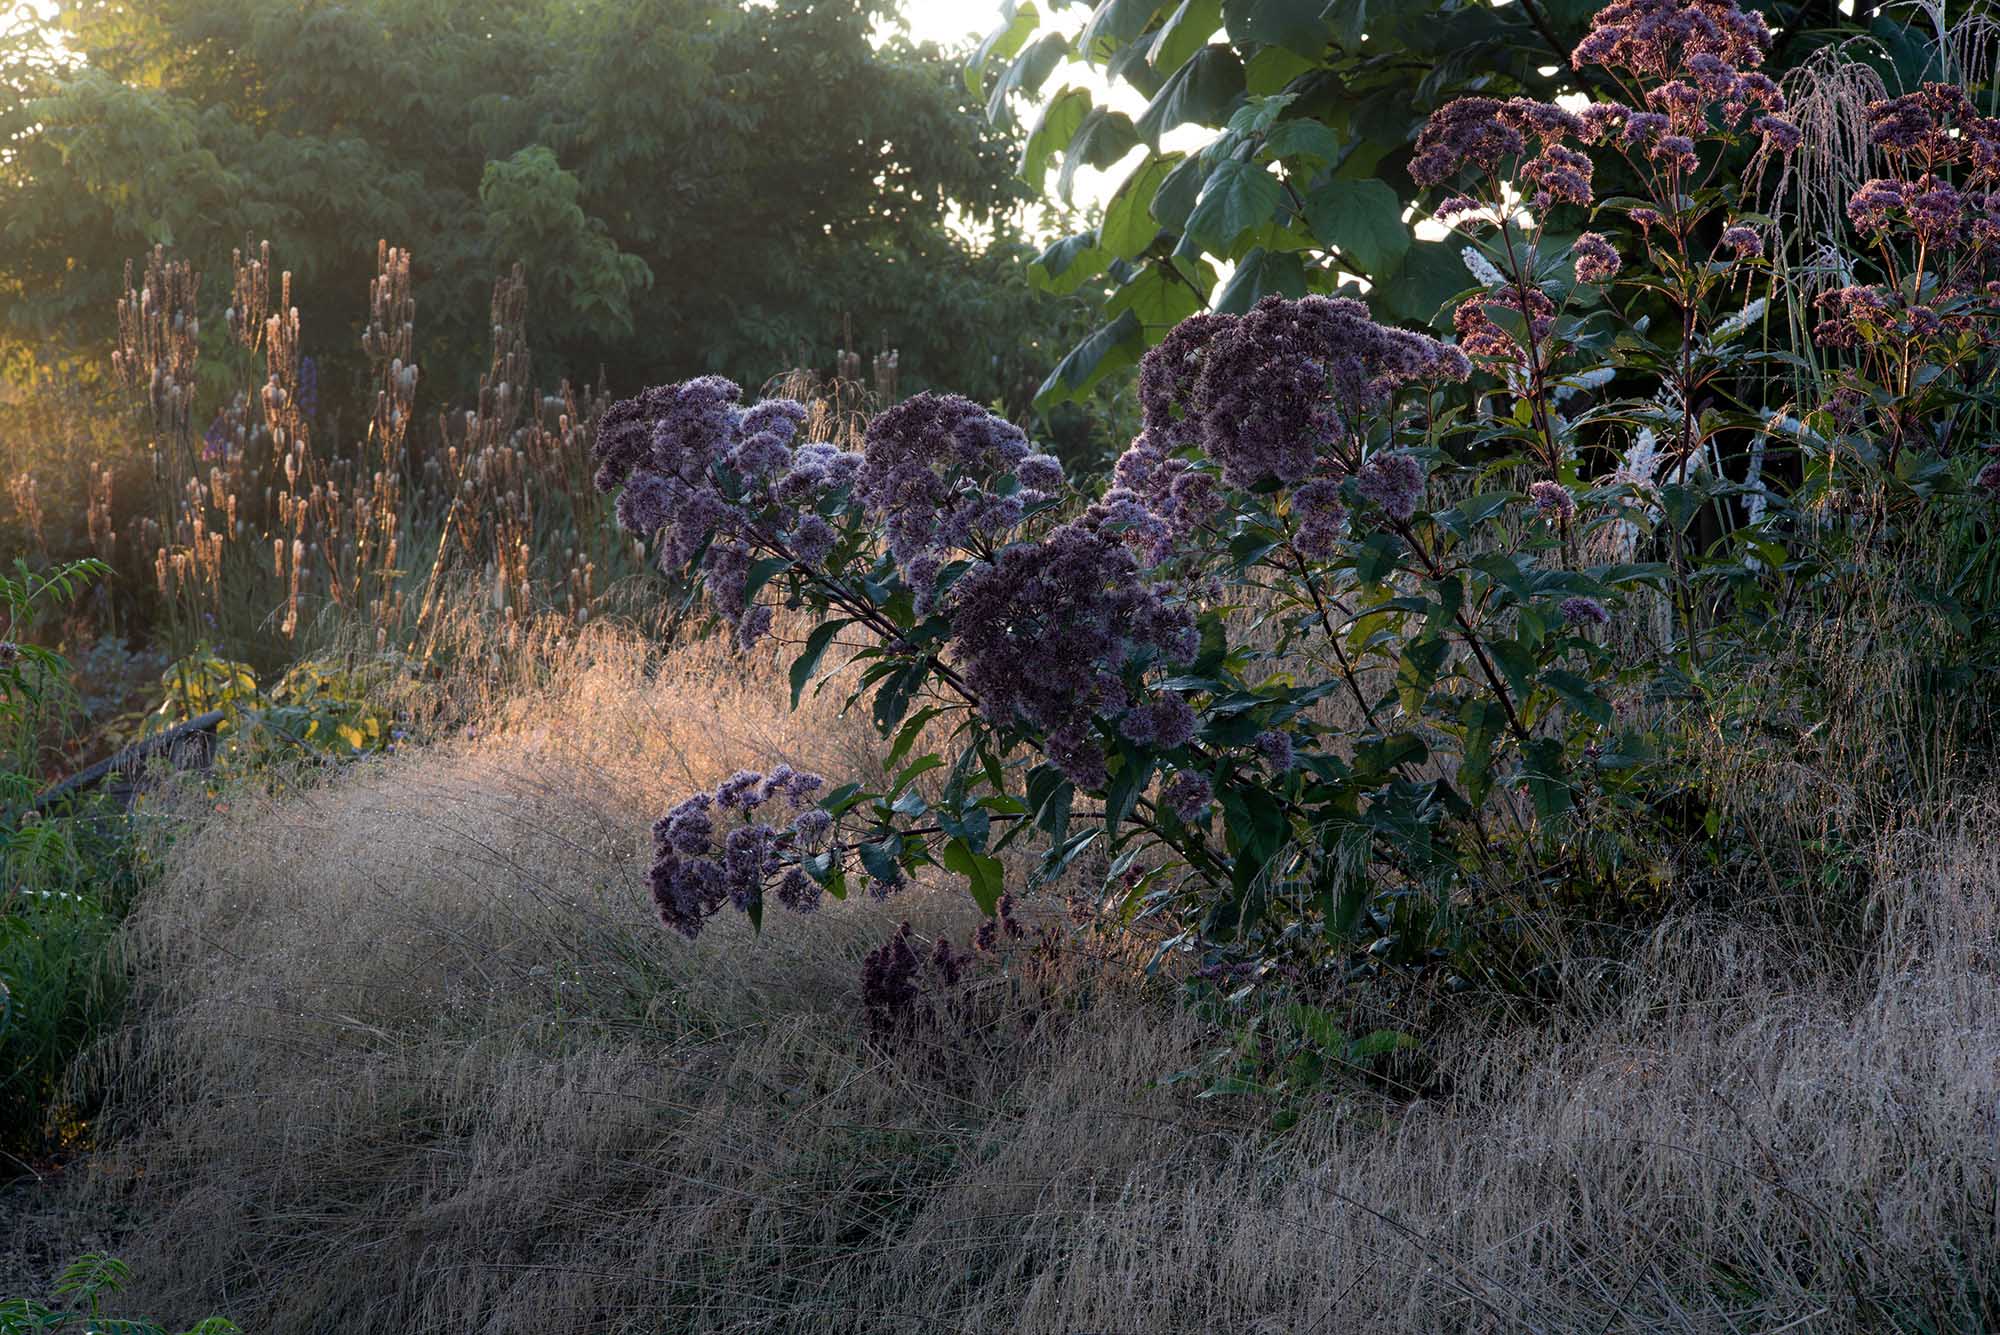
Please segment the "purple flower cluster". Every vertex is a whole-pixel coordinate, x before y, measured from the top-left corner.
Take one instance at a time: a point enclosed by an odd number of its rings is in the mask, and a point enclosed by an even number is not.
[[[1398,450],[1373,454],[1363,465],[1356,477],[1356,489],[1362,497],[1377,504],[1392,521],[1405,522],[1412,517],[1424,491],[1425,473],[1423,465],[1415,456]]]
[[[649,872],[652,901],[662,924],[693,939],[725,902],[746,910],[761,901],[765,884],[777,876],[779,902],[797,912],[810,912],[818,903],[819,885],[782,854],[815,848],[831,831],[831,816],[821,808],[806,806],[824,783],[820,776],[781,765],[767,774],[740,770],[711,793],[698,793],[673,806],[652,828],[654,858]],[[757,808],[782,799],[797,813],[785,829],[752,818]],[[741,821],[717,842],[717,813],[732,813]]]
[[[915,946],[911,923],[904,921],[892,936],[864,958],[860,979],[862,1004],[870,1033],[877,1041],[906,1037],[936,1014],[921,1005],[927,995],[955,990],[975,958],[971,952],[960,952],[947,937],[939,936],[928,953],[920,955]],[[1009,918],[1008,923],[1018,936],[1020,927]],[[1001,903],[1010,907],[1005,896]]]
[[[1183,824],[1194,825],[1204,821],[1214,797],[1212,784],[1206,776],[1194,771],[1180,771],[1170,779],[1163,790],[1162,797],[1168,808]]]
[[[1347,512],[1341,498],[1339,477],[1328,476],[1314,479],[1297,488],[1291,495],[1290,514],[1295,526],[1291,539],[1293,547],[1308,559],[1322,559],[1333,554],[1347,519]]]
[[[863,460],[826,443],[792,444],[808,414],[803,404],[787,399],[765,400],[744,410],[739,387],[721,376],[656,387],[612,406],[601,421],[593,449],[598,489],[620,492],[615,510],[620,527],[644,540],[658,539],[656,559],[663,572],[680,571],[699,559],[712,606],[733,626],[740,646],[747,648],[767,633],[773,615],[768,607],[752,607],[747,596],[749,570],[757,551],[785,552],[811,565],[824,558],[835,542],[832,527],[812,509],[821,496],[851,483]]]
[[[1578,70],[1591,63],[1646,79],[1670,80],[1681,74],[1694,74],[1711,86],[1719,77],[1760,67],[1773,39],[1761,15],[1741,11],[1734,0],[1615,0],[1593,15],[1589,32],[1573,51],[1573,64]]]
[[[1572,596],[1559,603],[1559,614],[1565,624],[1576,626],[1600,626],[1608,624],[1611,619],[1610,614],[1601,602],[1584,596]]]
[[[1559,482],[1551,480],[1541,480],[1530,485],[1528,492],[1530,502],[1537,512],[1560,523],[1566,523],[1574,518],[1577,508],[1575,500],[1569,490]]]
[[[1909,167],[1920,175],[1930,175],[1952,166],[1967,165],[1971,184],[2000,185],[2000,119],[1980,116],[1966,92],[1956,84],[1928,83],[1917,92],[1871,103],[1867,109],[1871,143],[1893,162]]]
[[[1458,99],[1432,114],[1418,138],[1409,171],[1414,182],[1425,186],[1443,182],[1468,167],[1491,173],[1505,161],[1522,157],[1534,142],[1539,153],[1520,167],[1520,179],[1539,188],[1538,198],[1587,203],[1590,195],[1591,164],[1587,157],[1563,146],[1565,139],[1583,139],[1586,130],[1583,120],[1555,105],[1526,98],[1500,99],[1472,97]]]
[[[1290,733],[1280,730],[1267,730],[1258,734],[1253,740],[1253,747],[1273,773],[1282,774],[1290,771],[1295,765],[1294,743]]]
[[[1579,281],[1594,284],[1606,283],[1618,274],[1622,266],[1619,255],[1609,240],[1598,232],[1584,232],[1578,236],[1572,247],[1576,275]]]
[[[953,585],[947,610],[958,667],[985,717],[999,726],[1026,725],[1046,736],[1050,758],[1082,789],[1100,789],[1108,778],[1093,720],[1098,716],[1119,719],[1127,732],[1170,747],[1186,740],[1193,727],[1183,702],[1137,701],[1127,683],[1128,670],[1149,657],[1173,664],[1191,660],[1199,644],[1191,616],[1141,579],[1134,556],[1115,536],[1079,522],[1060,526],[1039,542],[1007,546],[991,561],[976,564]]]
[[[1492,360],[1526,367],[1529,349],[1493,319],[1490,310],[1501,310],[1522,317],[1529,342],[1536,345],[1549,336],[1555,324],[1556,308],[1550,297],[1537,286],[1522,287],[1511,283],[1467,299],[1454,311],[1454,327],[1463,353],[1470,357]]]
[[[1869,336],[1893,325],[1895,321],[1895,297],[1887,288],[1873,285],[1851,285],[1820,294],[1816,301],[1824,315],[1813,331],[1814,341],[1825,346],[1848,349]]]
[[[1114,465],[1111,487],[1085,513],[1084,522],[1098,531],[1115,533],[1150,566],[1166,561],[1176,541],[1190,536],[1218,511],[1223,503],[1213,474],[1159,448],[1149,433],[1142,432]]]
[[[1764,254],[1763,240],[1755,229],[1745,225],[1734,225],[1724,229],[1718,241],[1718,248],[1729,250],[1740,260],[1759,258]]]
[[[1050,455],[1035,453],[1021,429],[961,396],[921,393],[877,415],[868,426],[863,462],[855,482],[855,494],[886,536],[890,552],[906,575],[916,569],[935,575],[934,560],[979,538],[996,540],[1019,523],[1025,507],[1062,486],[1061,464]],[[1010,474],[1019,485],[1010,490],[988,482]]]
[[[1132,471],[1185,444],[1196,444],[1220,466],[1223,482],[1248,488],[1269,479],[1295,484],[1314,474],[1322,460],[1321,446],[1362,436],[1370,416],[1387,408],[1399,386],[1421,380],[1465,380],[1471,368],[1459,351],[1421,334],[1375,324],[1364,305],[1348,299],[1313,296],[1294,300],[1269,295],[1242,317],[1207,315],[1188,319],[1141,363],[1141,400],[1145,413],[1142,447],[1147,456]],[[1153,494],[1130,488],[1142,501]]]

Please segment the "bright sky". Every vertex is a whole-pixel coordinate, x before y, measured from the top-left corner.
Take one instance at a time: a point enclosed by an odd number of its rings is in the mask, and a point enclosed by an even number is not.
[[[913,38],[919,41],[934,41],[946,46],[967,35],[982,37],[1000,24],[1000,0],[905,0],[903,10]]]
[[[903,15],[912,39],[946,46],[975,44],[1001,23],[1001,0],[902,0]],[[1038,106],[1070,84],[1090,90],[1095,101],[1138,118],[1147,102],[1130,84],[1108,82],[1102,71],[1077,62],[1065,62],[1053,71],[1031,105],[1021,108],[1027,123],[1032,124]],[[1105,170],[1082,166],[1076,171],[1072,202],[1081,207],[1103,203],[1147,153],[1141,145],[1132,149],[1124,159]],[[1081,29],[1091,13],[1091,5],[1042,4],[1042,30],[1053,28],[1074,32]],[[1202,146],[1214,137],[1214,131],[1190,124],[1162,135],[1161,149],[1165,151],[1188,151]]]

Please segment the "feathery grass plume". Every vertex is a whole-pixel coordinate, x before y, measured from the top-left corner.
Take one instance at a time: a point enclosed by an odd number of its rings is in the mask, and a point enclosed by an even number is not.
[[[1879,71],[1848,48],[1869,39],[1854,39],[1820,48],[1783,76],[1780,85],[1803,139],[1798,151],[1786,157],[1769,194],[1769,212],[1793,224],[1780,229],[1782,235],[1809,249],[1824,244],[1823,238],[1837,234],[1848,200],[1869,175],[1869,106],[1889,96]]]

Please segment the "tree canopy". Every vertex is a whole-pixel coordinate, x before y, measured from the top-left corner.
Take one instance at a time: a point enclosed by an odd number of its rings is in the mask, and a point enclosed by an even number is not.
[[[436,370],[461,370],[486,356],[486,290],[516,260],[526,263],[541,364],[588,375],[602,364],[621,386],[711,369],[754,382],[808,354],[825,363],[847,328],[863,346],[898,346],[906,384],[942,383],[1003,398],[1027,361],[1058,351],[1023,347],[1053,313],[1011,278],[1021,262],[1003,218],[1021,200],[1010,133],[983,122],[954,65],[933,47],[872,40],[872,27],[894,0],[778,0],[770,6],[691,0],[80,0],[49,25],[19,19],[0,50],[0,304],[7,337],[90,346],[105,329],[126,258],[163,241],[220,275],[232,245],[271,238],[317,351],[346,349],[362,316],[378,237],[411,247],[416,257],[421,355]],[[974,246],[949,224],[1003,220],[996,245]]]
[[[1570,58],[1600,3],[1566,0],[1099,0],[1081,28],[1050,23],[1052,14],[1081,0],[1006,0],[1002,21],[967,63],[967,82],[998,125],[1014,122],[1020,102],[1038,103],[1020,164],[1028,184],[1064,188],[1078,166],[1111,167],[1140,144],[1148,148],[1107,203],[1100,225],[1050,244],[1031,271],[1045,291],[1105,293],[1102,320],[1052,369],[1037,398],[1044,405],[1080,397],[1106,378],[1129,369],[1180,320],[1204,308],[1242,314],[1264,296],[1363,291],[1380,319],[1425,324],[1471,282],[1455,242],[1419,238],[1407,214],[1417,194],[1407,168],[1418,132],[1431,112],[1460,96],[1552,98],[1603,92]],[[1748,5],[1769,15],[1781,33],[1769,68],[1775,75],[1831,40],[1860,35],[1857,57],[1890,68],[1905,87],[1926,76],[1927,49],[1906,22],[1915,5],[1864,6],[1860,19],[1845,18],[1830,0],[1766,0]],[[1136,118],[1106,105],[1087,87],[1049,81],[1065,59],[1087,60],[1148,99]],[[1162,151],[1162,136],[1187,125],[1215,132],[1198,152]]]

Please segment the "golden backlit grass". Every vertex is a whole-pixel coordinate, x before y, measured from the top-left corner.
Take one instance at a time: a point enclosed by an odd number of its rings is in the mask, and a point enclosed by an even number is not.
[[[840,777],[871,763],[867,728],[820,701],[789,715],[780,673],[700,650],[659,660],[633,638],[605,629],[484,660],[511,674],[481,696],[471,732],[283,799],[236,797],[173,846],[167,876],[130,925],[140,993],[131,1028],[99,1062],[113,1083],[112,1135],[73,1193],[77,1206],[141,1224],[121,1246],[142,1282],[132,1306],[182,1316],[224,1310],[255,1332],[1147,1332],[1972,1330],[1996,1320],[2000,854],[1992,800],[1968,800],[1877,848],[1879,944],[1833,969],[1738,921],[1682,918],[1640,951],[1618,1003],[1570,1009],[1529,1030],[1467,1036],[1439,1052],[1441,1094],[1413,1104],[1334,1100],[1285,1135],[1266,1132],[1253,1106],[1196,1099],[1158,1079],[1193,1062],[1213,1035],[1142,982],[1117,945],[1079,946],[1049,973],[1014,958],[972,1028],[894,1055],[866,1042],[855,982],[858,960],[902,918],[963,938],[974,912],[954,889],[771,918],[759,939],[730,914],[692,945],[652,925],[640,890],[649,821],[675,795],[780,757]]]

